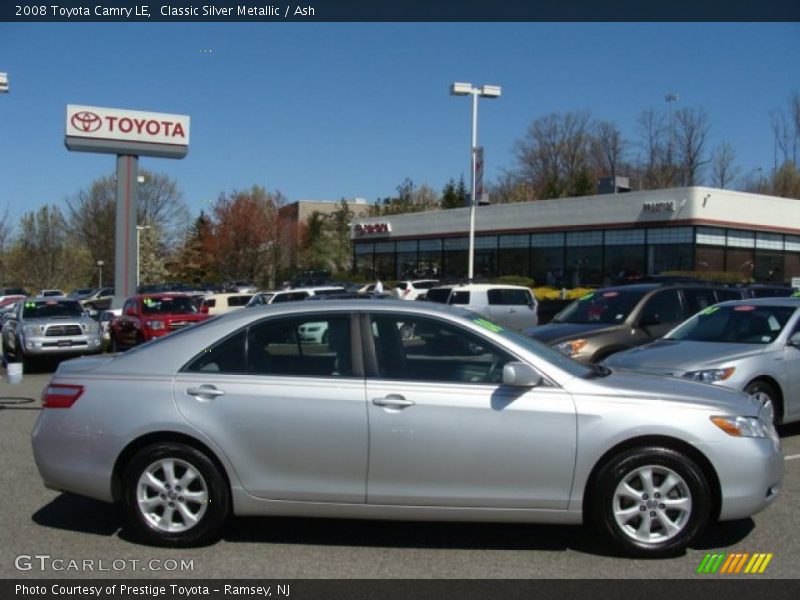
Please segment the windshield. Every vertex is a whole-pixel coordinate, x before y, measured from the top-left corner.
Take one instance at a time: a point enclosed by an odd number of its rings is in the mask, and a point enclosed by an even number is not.
[[[620,323],[626,320],[630,313],[646,292],[641,290],[627,290],[619,289],[594,292],[586,294],[566,307],[551,321],[581,324],[597,323],[612,324]]]
[[[773,342],[780,334],[790,317],[796,309],[788,306],[773,306],[739,304],[730,306],[712,306],[705,309],[666,335],[664,339],[710,342],[754,344],[767,344]]]
[[[80,317],[85,315],[83,308],[77,301],[26,301],[23,307],[22,318],[39,318],[62,317]]]
[[[156,314],[177,313],[181,314],[188,313],[197,313],[198,309],[189,297],[181,296],[176,297],[173,296],[169,297],[158,297],[146,298],[142,300],[143,314]]]

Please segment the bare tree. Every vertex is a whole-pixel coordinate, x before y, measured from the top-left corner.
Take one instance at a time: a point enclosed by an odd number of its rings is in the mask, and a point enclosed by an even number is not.
[[[595,134],[593,140],[593,146],[598,164],[599,162],[601,172],[607,173],[614,181],[618,173],[618,168],[623,160],[627,144],[616,124],[609,121],[600,121],[595,128]]]
[[[712,155],[711,163],[712,173],[712,185],[719,188],[724,189],[730,185],[739,174],[741,170],[738,166],[734,165],[736,154],[733,146],[728,142],[721,142],[715,149]]]
[[[678,158],[678,166],[681,176],[681,185],[692,186],[700,183],[702,175],[702,170],[709,161],[705,151],[710,126],[709,126],[707,113],[702,109],[683,108],[675,113],[677,125],[675,136],[675,141]]]
[[[590,193],[593,189],[591,155],[591,120],[589,111],[564,113],[563,115],[554,113],[536,120],[530,125],[524,138],[516,142],[515,149],[518,167],[512,173],[513,178],[529,186],[534,192],[534,198],[553,198]]]
[[[785,114],[777,110],[771,112],[771,125],[774,141],[774,158],[773,171],[777,170],[783,164],[790,161],[794,164],[793,155],[795,143],[795,136]]]
[[[11,226],[9,220],[9,213],[7,207],[0,220],[0,282],[5,286],[8,282],[6,268],[6,260],[7,246],[11,233]]]
[[[642,112],[637,119],[637,126],[639,138],[639,147],[644,151],[644,158],[640,165],[641,179],[645,189],[651,189],[672,186],[674,177],[674,170],[667,160],[667,141],[668,129],[665,123],[663,114],[651,108]]]

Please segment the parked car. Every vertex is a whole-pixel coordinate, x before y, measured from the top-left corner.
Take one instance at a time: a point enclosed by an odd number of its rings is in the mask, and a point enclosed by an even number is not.
[[[398,298],[405,300],[415,300],[419,297],[425,295],[429,289],[439,285],[439,280],[431,279],[422,279],[420,280],[409,280],[397,282],[394,287]]]
[[[538,324],[538,304],[529,287],[500,284],[458,284],[431,288],[427,293],[426,300],[436,302],[462,306],[480,314],[500,325],[518,331],[534,327]]]
[[[752,298],[775,297],[791,297],[795,290],[790,285],[766,284],[750,284],[744,288],[745,290],[746,297]]]
[[[249,307],[257,306],[268,304],[298,301],[307,299],[311,297],[323,297],[331,295],[338,295],[345,292],[346,288],[342,286],[317,286],[315,287],[293,288],[282,290],[266,291],[262,291],[255,294],[247,305]]]
[[[691,379],[744,391],[766,406],[776,424],[800,421],[800,299],[762,298],[727,302],[710,307],[700,312],[655,342],[611,356],[603,363],[613,368]]]
[[[80,301],[87,298],[93,294],[97,291],[95,288],[79,288],[70,292],[66,297]]]
[[[44,289],[40,291],[39,296],[44,297],[66,297],[66,293],[59,289]]]
[[[112,351],[127,349],[186,327],[203,320],[207,319],[209,315],[201,313],[190,297],[185,294],[148,294],[132,296],[124,304],[121,315],[109,323]]]
[[[104,348],[110,348],[111,343],[110,323],[120,316],[122,312],[121,308],[117,309],[108,309],[99,314],[97,321],[100,327],[103,340],[103,344]]]
[[[713,521],[747,518],[773,503],[781,488],[784,466],[778,435],[756,402],[743,393],[690,381],[612,372],[600,366],[584,366],[527,337],[499,327],[463,309],[425,302],[347,300],[287,303],[225,314],[123,354],[63,362],[43,392],[43,406],[32,433],[35,461],[46,486],[120,504],[127,534],[144,542],[177,547],[207,543],[219,537],[229,514],[429,520],[512,521],[594,525],[604,539],[632,555],[652,557],[679,554]],[[329,343],[312,348],[297,343],[299,328],[314,321],[327,324]],[[416,334],[405,341],[399,334],[409,324]]]
[[[531,329],[526,329],[524,333],[555,348],[568,356],[585,363],[596,363],[617,352],[645,344],[659,338],[691,315],[707,307],[722,301],[742,298],[744,293],[741,289],[690,283],[664,284],[651,283],[610,287],[591,292],[572,302],[547,324]]]
[[[219,294],[213,294],[205,296],[200,307],[200,311],[210,315],[223,314],[238,309],[244,308],[249,302],[253,298],[253,294],[231,293],[221,293]]]
[[[102,339],[99,326],[85,311],[77,301],[64,298],[36,297],[18,301],[15,309],[3,318],[2,333],[3,350],[6,360],[13,362],[21,362],[26,366],[38,359],[46,357],[65,357],[102,352]]]
[[[88,295],[79,301],[88,309],[92,309],[101,312],[110,309],[115,293],[115,287],[107,287],[94,290]]]
[[[7,287],[5,288],[0,288],[0,301],[1,301],[10,296],[19,296],[26,297],[30,295],[25,289],[18,287]]]
[[[27,298],[23,295],[7,295],[2,297],[2,300],[0,300],[0,312],[5,312],[11,309],[18,301]]]

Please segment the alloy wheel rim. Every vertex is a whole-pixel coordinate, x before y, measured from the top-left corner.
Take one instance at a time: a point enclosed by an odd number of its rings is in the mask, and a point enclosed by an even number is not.
[[[760,404],[758,405],[762,406],[765,411],[765,414],[768,416],[769,422],[774,422],[774,404],[770,395],[762,391],[757,391],[750,396]]]
[[[160,531],[167,533],[180,533],[191,529],[201,521],[206,511],[209,499],[208,486],[199,471],[188,462],[173,458],[164,458],[152,463],[143,471],[137,483],[136,500],[140,513],[151,526]]]
[[[657,544],[673,538],[681,533],[688,524],[692,509],[692,498],[689,487],[684,478],[671,469],[657,465],[647,465],[635,469],[624,476],[614,492],[612,509],[616,523],[626,536],[640,543]]]

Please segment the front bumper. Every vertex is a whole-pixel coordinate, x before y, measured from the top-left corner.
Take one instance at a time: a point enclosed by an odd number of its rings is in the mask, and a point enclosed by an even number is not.
[[[41,336],[24,337],[21,341],[23,353],[28,356],[71,355],[76,355],[96,353],[102,351],[103,343],[101,334],[87,335],[63,337]]]

